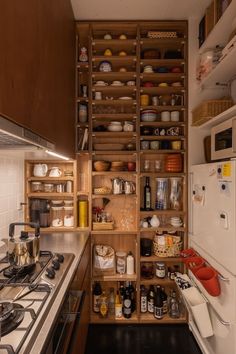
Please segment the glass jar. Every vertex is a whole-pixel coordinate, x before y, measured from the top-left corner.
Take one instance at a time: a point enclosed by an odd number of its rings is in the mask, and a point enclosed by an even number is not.
[[[63,207],[53,207],[51,208],[52,212],[52,217],[51,221],[52,219],[51,226],[54,227],[62,227],[63,225]]]
[[[73,227],[74,225],[74,210],[73,206],[65,206],[64,209],[64,226],[67,227]]]
[[[54,184],[52,183],[44,183],[44,192],[46,193],[50,193],[54,191]]]
[[[157,277],[162,279],[165,278],[166,273],[165,264],[162,262],[157,262],[156,265],[156,275]]]
[[[121,252],[116,252],[116,269],[117,273],[122,274],[124,274],[126,270],[126,256],[127,256],[126,252],[120,251]]]
[[[156,178],[156,196],[155,209],[158,210],[166,210],[168,207],[168,178]]]
[[[174,210],[181,210],[182,208],[182,178],[180,177],[171,177],[170,180],[170,208]]]
[[[31,182],[31,188],[32,192],[42,192],[43,190],[43,184],[40,182],[38,182],[34,181],[36,182]]]
[[[154,270],[153,263],[151,262],[146,262],[141,264],[141,277],[143,277],[145,279],[152,279],[154,275]]]

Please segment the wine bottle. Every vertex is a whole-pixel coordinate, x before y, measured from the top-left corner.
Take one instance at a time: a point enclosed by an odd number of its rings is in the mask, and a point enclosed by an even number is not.
[[[151,188],[149,184],[149,177],[146,177],[146,182],[144,188],[144,209],[147,210],[151,210]]]
[[[125,318],[131,318],[131,314],[132,310],[131,308],[132,304],[130,292],[128,288],[126,288],[125,291],[123,307],[123,313]]]
[[[166,314],[168,311],[167,296],[166,292],[165,291],[164,287],[162,287],[161,291],[161,295],[163,303],[163,314]]]
[[[162,319],[163,317],[163,300],[161,294],[161,289],[160,285],[157,285],[155,294],[154,305],[154,317],[157,319]]]
[[[115,299],[114,288],[110,288],[110,291],[108,299],[108,313],[110,316],[114,316],[115,314]]]
[[[140,294],[140,312],[142,313],[146,313],[147,311],[147,290],[144,285],[141,285]]]
[[[154,286],[152,285],[150,285],[148,296],[148,312],[153,313],[154,313]]]
[[[93,310],[95,313],[99,313],[100,311],[100,302],[99,304],[101,293],[102,295],[102,291],[101,286],[99,282],[95,282],[95,284],[93,290]]]

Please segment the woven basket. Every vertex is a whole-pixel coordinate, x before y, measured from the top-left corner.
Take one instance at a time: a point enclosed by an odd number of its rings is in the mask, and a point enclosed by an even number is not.
[[[233,101],[230,99],[220,99],[218,100],[208,100],[203,102],[197,107],[192,111],[192,126],[199,126],[203,124],[219,114],[228,109],[233,105]]]
[[[153,241],[153,248],[154,254],[158,257],[175,257],[180,256],[180,254],[182,247],[182,241],[175,242],[174,241],[172,245],[159,245],[154,239]],[[173,237],[174,239],[174,236]]]

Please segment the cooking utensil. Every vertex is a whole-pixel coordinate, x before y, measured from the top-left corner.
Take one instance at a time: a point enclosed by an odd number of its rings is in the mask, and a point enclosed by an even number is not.
[[[11,223],[9,227],[9,236],[10,238],[8,243],[8,247],[9,263],[17,267],[27,266],[33,264],[35,264],[37,260],[38,262],[40,250],[40,243],[39,239],[40,233],[40,228],[38,223],[24,223],[18,222],[20,223]],[[21,231],[20,236],[14,237],[15,226],[29,226],[35,229],[34,235],[30,235],[25,231]]]

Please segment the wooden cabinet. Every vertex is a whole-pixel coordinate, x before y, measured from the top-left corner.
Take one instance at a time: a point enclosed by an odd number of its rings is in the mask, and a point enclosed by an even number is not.
[[[1,57],[0,64],[2,71],[0,82],[0,112],[10,119],[40,135],[55,144],[57,151],[74,158],[74,144],[75,140],[74,121],[74,84],[75,80],[73,72],[75,43],[74,38],[74,18],[70,0],[54,0],[49,2],[43,2],[37,1],[29,3],[26,1],[2,4],[0,16],[0,30],[4,35],[0,44]]]
[[[171,257],[156,256],[153,251],[150,257],[140,256],[140,240],[147,238],[153,243],[155,237],[160,234],[179,237],[182,249],[187,246],[187,124],[188,120],[187,91],[187,50],[188,46],[187,23],[184,21],[118,22],[80,22],[76,24],[77,38],[77,57],[76,76],[77,88],[76,105],[77,163],[80,167],[78,179],[79,186],[79,198],[86,198],[90,206],[89,225],[91,232],[91,291],[95,281],[101,281],[102,289],[108,292],[112,286],[116,291],[126,281],[131,282],[135,290],[136,309],[130,319],[116,319],[112,316],[102,319],[91,310],[91,322],[157,323],[152,314],[140,312],[140,287],[160,284],[166,288],[167,292],[175,287],[174,282],[168,278],[166,269],[183,269],[179,254]],[[134,274],[98,274],[93,268],[94,245],[109,245],[116,251],[132,252],[134,259]],[[165,262],[166,276],[161,280],[155,276],[151,279],[145,279],[141,273],[143,263],[149,262],[155,267],[157,261]],[[163,209],[157,207],[157,179],[165,178],[168,185],[167,206]],[[151,210],[143,210],[143,193],[146,177],[149,177],[152,191]],[[171,200],[173,196],[173,180],[178,181],[179,191],[182,200],[176,209],[172,207]],[[175,320],[166,315],[161,322],[186,322],[185,315]],[[85,45],[88,55],[86,62],[81,62],[80,58],[81,50]],[[160,225],[156,227],[150,225],[150,220],[154,215],[159,218]],[[81,105],[86,107],[86,120],[83,116]],[[176,156],[180,163],[171,163]],[[88,94],[83,98],[83,90]],[[178,219],[178,225],[172,221]],[[130,186],[134,187],[130,193]]]
[[[25,160],[25,203],[26,207],[25,214],[25,222],[40,222],[41,231],[58,230],[56,231],[72,230],[77,227],[77,170],[75,161],[71,161],[61,162],[57,160]],[[38,173],[34,171],[36,165],[41,165],[46,164],[47,171],[45,177],[38,177]],[[56,169],[56,173],[58,176],[53,175],[52,169]]]

